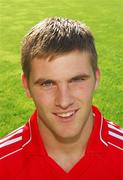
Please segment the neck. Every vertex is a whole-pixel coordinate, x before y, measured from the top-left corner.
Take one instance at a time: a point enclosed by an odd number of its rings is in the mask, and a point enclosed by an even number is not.
[[[55,138],[57,137],[52,134],[53,133],[42,127],[44,126],[40,119],[38,121],[39,128],[44,144],[44,145],[49,156],[57,162],[65,171],[69,171],[85,154],[85,153],[87,146],[88,141],[93,128],[93,117],[92,112],[89,118],[84,125],[84,126],[81,131],[76,137],[69,139]]]

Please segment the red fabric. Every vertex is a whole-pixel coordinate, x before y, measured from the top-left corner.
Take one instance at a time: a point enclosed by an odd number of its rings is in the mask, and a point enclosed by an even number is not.
[[[123,180],[123,129],[104,119],[101,114],[96,107],[93,107],[94,119],[94,127],[91,135],[88,142],[86,152],[84,157],[73,167],[69,173],[67,173],[52,159],[48,156],[39,133],[37,122],[37,116],[36,112],[34,113],[29,121],[26,125],[17,130],[16,130],[1,140],[0,149],[0,159],[1,157],[0,166],[0,179],[3,180],[64,180],[88,180],[92,179],[97,180]]]

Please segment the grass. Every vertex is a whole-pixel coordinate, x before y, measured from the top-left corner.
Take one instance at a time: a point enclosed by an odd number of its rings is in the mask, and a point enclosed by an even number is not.
[[[101,81],[99,90],[95,93],[94,102],[102,111],[105,117],[123,126],[123,56],[123,23],[122,19],[123,15],[123,0],[114,0],[110,1],[104,0],[63,0],[59,1],[55,0],[37,0],[33,1],[29,0],[9,0],[9,2],[6,0],[0,0],[0,70],[0,135],[1,137],[26,122],[34,109],[35,108],[31,100],[27,99],[21,83],[20,51],[20,43],[23,37],[28,31],[29,29],[41,20],[47,17],[52,16],[62,16],[79,20],[85,22],[89,26],[93,33],[95,37],[96,41],[96,46],[98,51],[99,59],[99,64],[101,71]]]

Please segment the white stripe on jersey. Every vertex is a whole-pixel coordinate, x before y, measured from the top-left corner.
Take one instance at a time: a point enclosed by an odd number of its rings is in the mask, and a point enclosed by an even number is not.
[[[20,137],[9,140],[5,142],[0,145],[0,148],[10,145],[22,140],[22,136],[20,136]]]
[[[32,133],[30,119],[29,120],[29,129],[30,133],[29,134],[30,136],[28,140],[19,148],[11,152],[8,152],[10,153],[3,155],[5,156],[0,157],[0,161],[1,160],[5,158],[18,152],[22,150],[23,150],[23,149],[27,144],[31,142],[32,138]],[[10,134],[11,135],[15,134],[18,130],[23,129],[21,128],[25,126],[21,126],[21,127],[17,129],[10,133],[7,137],[9,136],[10,138]],[[21,139],[19,140],[18,138],[18,141],[12,143],[15,143],[21,140],[22,140],[22,136],[18,137]],[[2,147],[2,145],[6,142],[3,142],[0,146],[1,149]],[[8,143],[6,146],[9,145]],[[17,141],[17,138],[16,139]],[[10,144],[11,146],[11,143]]]
[[[22,125],[22,126],[14,130],[7,135],[8,136],[15,133],[16,132],[24,127],[24,125]]]
[[[17,150],[5,155],[1,157],[0,156],[0,160],[1,160],[13,154],[22,150],[24,148],[19,148],[21,149],[17,149]]]
[[[105,139],[102,138],[102,134],[103,122],[103,116],[101,114],[101,119],[100,132],[100,140],[107,146],[108,146],[107,142],[103,140]]]
[[[120,147],[110,142],[108,142],[109,144],[123,151],[123,148]]]
[[[122,133],[123,135],[123,129],[119,128],[121,129],[119,129],[113,125],[112,124],[108,124],[108,126],[109,128],[117,131],[118,132]]]
[[[0,139],[0,143],[2,143],[7,140],[14,136],[23,132],[23,129],[20,129],[14,133],[11,134],[7,136],[1,140]]]
[[[121,140],[123,140],[123,136],[118,134],[111,131],[109,131],[108,134],[111,135],[111,136]]]

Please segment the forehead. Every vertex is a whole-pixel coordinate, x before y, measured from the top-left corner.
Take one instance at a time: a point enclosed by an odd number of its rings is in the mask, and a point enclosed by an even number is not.
[[[51,61],[49,61],[47,57],[47,59],[40,58],[36,58],[32,60],[31,67],[30,76],[40,76],[43,78],[71,78],[71,76],[73,76],[77,74],[84,73],[91,73],[92,71],[92,69],[90,61],[90,54],[85,52],[81,52],[77,50],[69,53],[57,56]]]

